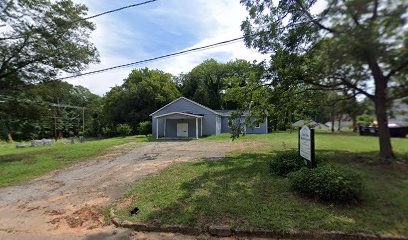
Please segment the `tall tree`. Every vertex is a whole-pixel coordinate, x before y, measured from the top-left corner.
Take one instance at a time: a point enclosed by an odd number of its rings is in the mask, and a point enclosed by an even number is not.
[[[278,54],[289,56],[297,55],[304,56],[314,51],[316,47],[323,46],[324,52],[330,52],[323,61],[316,61],[320,64],[328,64],[336,67],[336,71],[329,74],[330,82],[319,83],[322,88],[337,88],[341,87],[354,90],[358,94],[363,94],[374,102],[379,129],[380,156],[383,162],[389,162],[395,158],[391,144],[387,113],[387,105],[394,99],[408,96],[408,79],[406,78],[408,62],[408,34],[406,25],[408,5],[408,1],[390,0],[328,0],[322,12],[313,15],[312,10],[317,0],[291,0],[287,1],[251,0],[240,0],[249,9],[249,17],[243,22],[242,27],[245,33],[247,45],[258,49],[262,52],[274,52],[273,58]],[[368,92],[366,82],[373,80],[375,88],[373,93]],[[309,61],[301,63],[303,72],[307,72],[310,68]],[[366,78],[360,79],[361,73],[366,71],[368,74]],[[299,79],[307,80],[312,74],[308,74]],[[291,69],[294,63],[286,62]],[[312,82],[316,84],[318,79],[313,79]]]
[[[150,114],[161,107],[174,100],[181,95],[177,88],[177,84],[172,80],[172,75],[158,70],[153,70],[146,68],[141,69],[136,69],[132,71],[122,85],[112,88],[106,95],[103,100],[103,115],[107,125],[113,127],[118,124],[125,123],[130,124],[136,131],[140,122],[150,120],[149,114]]]
[[[0,38],[0,89],[10,91],[28,83],[49,80],[56,76],[60,72],[74,73],[82,70],[90,63],[98,61],[98,54],[96,48],[89,41],[90,34],[95,28],[93,23],[83,19],[87,12],[87,7],[82,4],[75,4],[70,0],[60,0],[56,1],[46,0],[5,0],[0,2],[0,22],[5,25],[1,27]]]
[[[99,57],[96,49],[89,40],[90,34],[95,29],[92,23],[83,19],[87,12],[86,6],[81,4],[75,4],[70,0],[5,0],[0,2],[0,98],[6,99],[0,107],[0,122],[11,136],[12,132],[20,133],[21,138],[26,139],[28,135],[21,131],[23,125],[28,127],[24,128],[34,137],[39,136],[49,136],[48,131],[39,120],[39,115],[46,112],[48,108],[43,102],[44,95],[38,96],[33,96],[31,90],[35,89],[35,84],[51,80],[61,72],[72,73],[83,70],[90,63],[98,61]],[[43,131],[34,131],[34,129],[46,129]],[[19,109],[18,115],[13,109]]]
[[[274,130],[286,130],[291,128],[291,124],[301,119],[306,119],[317,116],[320,112],[322,102],[324,102],[326,94],[315,91],[306,85],[295,84],[289,81],[281,81],[279,75],[275,74],[275,71],[264,71],[270,67],[263,62],[253,66],[251,72],[247,78],[231,78],[229,83],[230,87],[226,92],[226,100],[238,102],[238,109],[243,114],[245,110],[249,110],[250,117],[246,119],[246,125],[253,126],[259,121],[263,121],[267,116],[269,121],[268,125]],[[233,138],[237,137],[244,132],[237,131],[233,131]],[[237,118],[241,116],[238,114],[233,117]]]
[[[51,137],[68,137],[76,135],[83,131],[83,124],[85,121],[85,133],[80,133],[90,136],[96,136],[98,132],[94,130],[93,115],[98,112],[100,103],[100,97],[92,93],[87,89],[81,86],[75,86],[63,81],[50,81],[48,82],[27,86],[23,92],[18,92],[12,96],[0,96],[0,126],[1,138],[5,135],[18,140],[24,140],[36,138]],[[77,108],[68,107],[72,106]]]
[[[184,96],[202,104],[213,109],[221,109],[222,105],[222,91],[225,87],[226,69],[224,64],[219,63],[213,59],[209,59],[200,64],[191,70],[188,74],[184,75],[184,79],[182,81],[182,86],[181,90]]]
[[[179,82],[182,94],[184,96],[213,109],[235,109],[239,107],[239,100],[229,98],[228,100],[225,97],[226,92],[235,84],[245,85],[249,78],[250,78],[257,74],[258,69],[251,63],[245,60],[238,59],[225,63],[220,63],[213,59],[208,59],[191,70],[191,72],[179,76]]]

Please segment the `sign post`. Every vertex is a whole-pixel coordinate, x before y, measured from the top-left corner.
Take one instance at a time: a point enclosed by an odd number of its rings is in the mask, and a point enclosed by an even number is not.
[[[304,158],[305,164],[306,165],[313,168],[317,166],[316,164],[315,157],[315,146],[314,129],[311,129],[306,125],[301,128],[299,128],[299,134],[298,147],[299,155]]]

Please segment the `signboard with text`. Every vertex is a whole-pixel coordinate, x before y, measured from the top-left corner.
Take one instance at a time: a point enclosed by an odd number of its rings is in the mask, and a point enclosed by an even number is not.
[[[304,158],[305,162],[305,164],[312,167],[316,167],[315,158],[315,150],[314,133],[314,129],[311,129],[306,125],[299,129],[299,155]]]

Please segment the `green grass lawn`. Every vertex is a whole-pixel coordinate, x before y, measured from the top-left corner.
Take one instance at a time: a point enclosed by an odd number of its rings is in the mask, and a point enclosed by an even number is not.
[[[408,139],[392,139],[395,151],[401,159],[406,159],[389,166],[377,165],[377,138],[344,135],[316,134],[317,155],[323,160],[319,164],[336,164],[353,169],[361,174],[365,185],[365,190],[362,203],[354,205],[329,204],[303,198],[290,191],[287,179],[270,175],[268,161],[276,151],[297,147],[297,133],[276,133],[266,135],[248,135],[237,141],[256,141],[264,143],[262,149],[253,150],[249,149],[231,154],[223,161],[204,161],[176,164],[164,170],[157,175],[135,183],[126,196],[123,204],[119,204],[116,211],[120,218],[157,224],[181,224],[202,227],[209,224],[227,224],[237,228],[249,228],[286,231],[291,230],[332,230],[350,232],[377,233],[395,235],[408,235],[408,168],[406,160],[408,153]],[[228,141],[228,134],[203,139],[198,141]],[[140,215],[129,216],[128,210],[136,206],[141,209]]]
[[[83,160],[100,155],[105,154],[109,148],[115,146],[133,142],[137,142],[146,141],[146,137],[142,136],[118,138],[113,138],[101,140],[94,140],[79,144],[58,144],[50,146],[31,148],[23,148],[17,149],[15,144],[0,144],[0,187],[22,182],[44,174],[52,170],[58,169]]]

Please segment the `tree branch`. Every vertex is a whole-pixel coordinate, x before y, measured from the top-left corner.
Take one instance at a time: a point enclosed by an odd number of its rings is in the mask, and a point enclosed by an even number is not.
[[[403,63],[398,67],[394,69],[393,69],[385,76],[386,80],[389,80],[390,78],[391,77],[397,73],[398,72],[402,70],[406,67],[408,67],[408,61],[407,61]]]
[[[0,41],[9,40],[15,40],[20,39],[25,37],[21,36],[10,36],[8,37],[2,37],[1,36]]]
[[[13,52],[9,58],[1,63],[0,72],[0,76],[2,75],[1,73],[5,71],[5,68],[10,61],[16,56],[20,55],[21,51],[26,47],[28,42],[30,38],[28,35],[26,36],[25,36],[24,40],[21,44],[21,45],[17,50]],[[4,74],[3,75],[4,77]]]
[[[304,8],[305,7],[301,4],[300,0],[296,0],[296,2],[299,6],[302,12],[308,17],[310,21],[322,29],[323,29],[332,33],[336,33],[337,32],[333,29],[325,26],[315,19],[313,17],[308,10]]]
[[[347,11],[351,17],[353,21],[356,25],[357,26],[361,28],[363,28],[359,21],[359,20],[355,14],[353,14],[352,10],[348,7],[347,6]]]
[[[377,19],[378,13],[378,8],[379,2],[378,0],[374,0],[373,14],[371,18],[371,21],[375,21]]]
[[[346,78],[342,77],[344,78],[340,78],[338,79],[348,87],[354,89],[360,93],[368,97],[369,99],[374,100],[375,100],[375,96],[360,88],[355,84],[354,84],[346,79]]]
[[[323,88],[326,90],[342,90],[345,88],[337,88],[342,85],[343,85],[350,89],[354,89],[359,93],[357,94],[362,94],[373,100],[375,99],[375,96],[362,89],[355,84],[354,84],[343,77],[337,77],[336,79],[341,81],[339,83],[335,83],[327,85],[328,84],[322,84],[317,82],[311,81],[306,82],[313,85],[314,85],[318,87]]]

